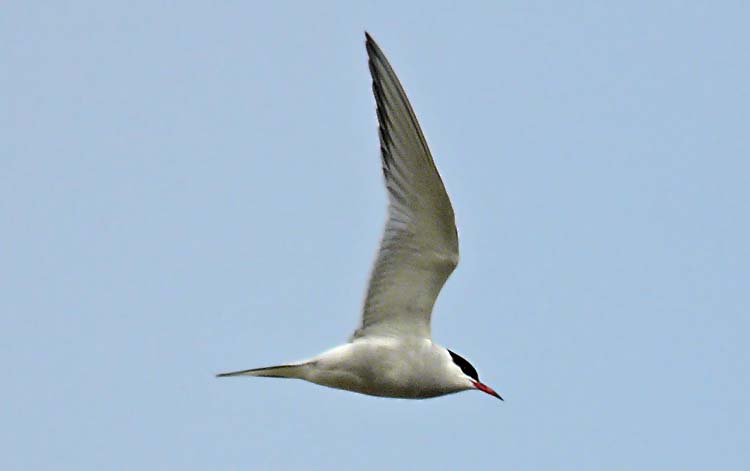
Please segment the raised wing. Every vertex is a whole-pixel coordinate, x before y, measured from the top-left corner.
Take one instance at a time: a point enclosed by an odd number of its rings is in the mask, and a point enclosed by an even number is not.
[[[389,198],[388,218],[380,248],[371,276],[365,301],[361,327],[354,333],[354,338],[371,335],[430,337],[430,319],[433,306],[442,287],[458,263],[458,239],[452,206],[413,111],[396,75],[379,47],[366,32],[366,45],[377,108],[383,172]]]

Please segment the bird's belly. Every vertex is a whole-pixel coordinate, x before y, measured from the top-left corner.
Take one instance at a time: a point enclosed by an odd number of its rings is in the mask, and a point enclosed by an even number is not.
[[[425,383],[424,378],[395,377],[388,375],[363,376],[349,372],[335,371],[320,372],[310,379],[311,382],[325,386],[375,396],[414,399],[430,398],[446,394],[453,391],[446,391],[440,388]]]
[[[404,348],[387,345],[374,348],[367,346],[368,350],[349,352],[342,358],[322,358],[314,372],[307,380],[324,386],[376,396],[415,399],[430,398],[454,392],[446,389],[432,371],[429,352],[408,349],[405,353]]]

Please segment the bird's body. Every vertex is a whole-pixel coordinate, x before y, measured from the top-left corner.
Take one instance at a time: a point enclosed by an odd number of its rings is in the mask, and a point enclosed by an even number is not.
[[[218,376],[263,376],[301,379],[325,386],[376,396],[416,399],[435,397],[466,390],[477,389],[501,399],[495,391],[480,382],[476,370],[465,359],[432,341],[430,323],[433,306],[442,286],[458,264],[458,238],[452,206],[408,99],[387,59],[372,38],[366,33],[366,44],[377,107],[383,172],[389,197],[388,219],[378,255],[371,275],[361,323],[349,342],[304,361],[276,366],[225,373]]]
[[[252,376],[268,376],[301,379],[325,386],[376,396],[416,399],[430,398],[474,388],[473,384],[466,380],[459,367],[453,362],[447,349],[435,344],[429,339],[413,337],[367,337],[336,347],[308,360],[278,367],[256,369],[233,373]],[[445,375],[446,370],[455,374]]]

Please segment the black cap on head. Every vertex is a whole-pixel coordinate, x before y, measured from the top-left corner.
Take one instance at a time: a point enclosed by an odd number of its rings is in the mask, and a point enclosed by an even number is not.
[[[448,350],[453,362],[458,366],[459,366],[463,373],[470,377],[475,381],[479,382],[478,374],[475,368],[465,359],[459,355],[449,350]]]

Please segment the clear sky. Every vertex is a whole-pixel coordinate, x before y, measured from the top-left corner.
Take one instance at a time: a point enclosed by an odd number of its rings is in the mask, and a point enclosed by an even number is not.
[[[405,469],[746,470],[750,465],[750,131],[750,7],[747,2],[216,2],[10,2],[3,3],[0,25],[0,361],[0,469],[7,470]],[[364,46],[364,29],[372,33],[393,64],[411,99],[453,201],[460,233],[462,260],[437,302],[433,326],[434,339],[471,360],[484,381],[504,396],[504,403],[474,391],[421,402],[374,398],[292,381],[255,378],[215,379],[215,373],[302,359],[345,341],[357,325],[366,282],[384,222],[386,199],[381,179],[375,114]]]

